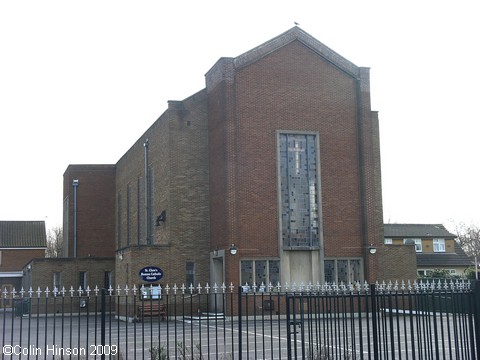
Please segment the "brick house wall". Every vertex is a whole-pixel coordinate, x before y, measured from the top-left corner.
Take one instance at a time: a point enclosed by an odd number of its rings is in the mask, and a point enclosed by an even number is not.
[[[0,272],[15,271],[21,271],[25,264],[35,258],[41,258],[45,257],[45,249],[40,248],[34,249],[0,249],[1,254],[0,268]]]
[[[43,258],[45,255],[45,249],[0,249],[0,273],[5,272],[21,272],[25,264],[35,258]],[[0,289],[4,290],[7,287],[9,291],[13,288],[20,289],[22,284],[22,277],[0,277]]]

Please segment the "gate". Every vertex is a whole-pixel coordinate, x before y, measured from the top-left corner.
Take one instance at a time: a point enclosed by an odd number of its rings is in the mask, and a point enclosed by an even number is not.
[[[473,289],[460,283],[433,282],[410,285],[377,284],[359,289],[345,287],[322,293],[286,293],[287,353],[289,359],[429,359],[480,359],[478,321],[479,293],[478,282]]]

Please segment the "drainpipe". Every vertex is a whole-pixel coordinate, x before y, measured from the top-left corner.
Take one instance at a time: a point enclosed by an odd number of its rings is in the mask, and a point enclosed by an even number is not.
[[[148,162],[148,151],[149,143],[147,138],[144,144],[145,150],[145,228],[146,240],[146,244],[149,244],[149,183]]]
[[[77,256],[77,189],[79,185],[79,181],[78,179],[74,179],[72,183],[74,195],[74,236],[73,253],[73,257],[76,258]]]

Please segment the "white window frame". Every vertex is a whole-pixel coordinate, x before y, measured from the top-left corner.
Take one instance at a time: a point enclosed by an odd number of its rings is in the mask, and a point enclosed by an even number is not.
[[[445,243],[445,239],[441,238],[434,238],[433,241],[433,251],[436,253],[445,252],[446,250]]]
[[[384,244],[387,245],[392,245],[393,243],[393,242],[392,238],[385,238],[384,240]]]
[[[403,239],[403,241],[404,245],[408,240],[413,240],[415,244],[415,249],[417,253],[422,252],[423,250],[422,239],[418,238],[407,238]]]

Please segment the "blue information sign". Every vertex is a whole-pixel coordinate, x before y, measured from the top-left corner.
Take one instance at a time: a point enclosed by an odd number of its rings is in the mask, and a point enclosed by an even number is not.
[[[140,277],[143,281],[152,282],[156,282],[160,280],[163,276],[163,271],[159,268],[155,266],[148,266],[143,268],[139,271],[139,275]]]

